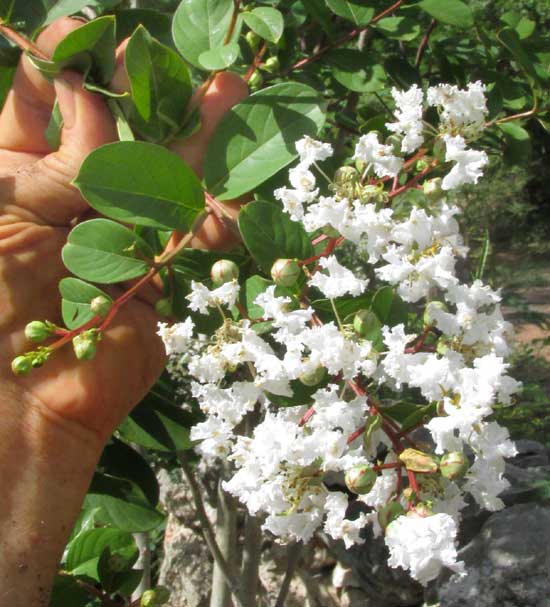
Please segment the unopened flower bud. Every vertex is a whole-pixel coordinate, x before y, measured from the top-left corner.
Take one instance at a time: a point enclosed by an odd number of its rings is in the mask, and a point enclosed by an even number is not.
[[[215,286],[220,286],[225,283],[238,279],[239,275],[239,268],[232,260],[221,259],[214,263],[210,271],[211,278]]]
[[[378,521],[381,527],[384,529],[394,520],[400,516],[405,515],[405,510],[399,502],[395,501],[391,501],[391,502],[381,507],[378,511]]]
[[[97,330],[86,331],[74,337],[72,341],[75,355],[78,360],[91,360],[95,357],[99,335]]]
[[[463,478],[468,470],[469,464],[467,459],[462,452],[450,452],[442,456],[440,464],[440,470],[443,477],[452,480]]]
[[[381,327],[381,323],[375,313],[371,310],[359,310],[355,315],[353,322],[354,331],[361,337],[371,337],[373,333]]]
[[[413,509],[408,512],[407,515],[413,518],[426,518],[433,515],[433,511],[430,506],[424,503],[420,502],[415,505]]]
[[[442,179],[438,177],[430,179],[424,182],[422,187],[423,189],[423,193],[430,198],[437,198],[441,196],[443,192],[441,185],[442,183]]]
[[[277,56],[272,56],[267,59],[263,65],[263,69],[268,72],[271,73],[275,73],[279,71],[280,67],[280,62]]]
[[[27,375],[32,369],[32,362],[30,358],[26,356],[19,356],[12,360],[11,366],[13,373],[17,375]]]
[[[26,325],[24,333],[26,338],[30,341],[37,343],[44,341],[48,338],[53,334],[54,328],[52,324],[47,322],[37,321],[32,321]]]
[[[277,259],[271,269],[271,276],[276,285],[286,287],[290,287],[295,284],[302,271],[298,263],[292,259]]]
[[[305,385],[310,387],[318,385],[324,378],[326,374],[325,367],[320,366],[312,371],[305,373],[300,374],[299,379],[301,383]]]
[[[258,49],[261,39],[259,35],[252,31],[249,31],[245,36],[246,40],[253,51],[255,51]]]
[[[90,303],[90,309],[91,313],[95,316],[99,316],[103,319],[108,314],[112,306],[112,300],[105,296],[101,295],[92,299]]]
[[[141,598],[140,603],[140,607],[156,607],[160,606],[164,604],[168,601],[170,597],[170,593],[168,589],[162,586],[159,586],[153,590],[148,590],[144,592]]]
[[[392,153],[395,155],[399,155],[401,152],[402,141],[403,137],[395,134],[392,134],[386,138],[385,145],[392,145]]]
[[[437,138],[434,145],[433,150],[433,154],[436,159],[441,162],[445,162],[446,154],[446,145],[445,141],[441,138]]]
[[[155,309],[156,313],[160,316],[167,317],[172,316],[173,312],[172,302],[170,298],[160,298],[155,304]]]
[[[432,301],[427,304],[423,316],[423,321],[425,326],[433,326],[437,323],[434,316],[434,312],[439,311],[448,312],[448,309],[445,303],[440,301]]]
[[[263,77],[260,72],[261,71],[255,70],[252,74],[248,82],[248,84],[251,90],[255,90],[259,88],[260,88],[263,83]]]
[[[338,185],[343,185],[354,184],[358,183],[360,179],[360,175],[357,169],[351,166],[342,166],[335,172],[334,177],[334,183]]]
[[[415,165],[416,170],[420,172],[425,170],[429,167],[429,163],[426,159],[421,159],[416,162],[416,167]]]
[[[407,469],[414,472],[427,473],[437,472],[438,467],[438,463],[435,457],[430,454],[418,450],[416,449],[408,448],[399,453],[399,458],[405,465]]]
[[[345,478],[345,482],[348,489],[354,493],[359,494],[367,494],[372,490],[377,478],[377,474],[369,465],[357,465],[346,471]]]

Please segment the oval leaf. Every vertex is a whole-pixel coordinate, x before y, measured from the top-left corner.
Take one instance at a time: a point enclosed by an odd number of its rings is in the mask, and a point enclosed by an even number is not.
[[[98,283],[109,284],[123,281],[138,277],[146,273],[150,266],[142,257],[153,257],[152,252],[147,244],[129,229],[117,223],[104,219],[95,219],[78,224],[69,234],[67,244],[63,247],[62,254],[63,261],[68,270],[83,279]]]
[[[326,3],[333,13],[350,21],[359,26],[367,25],[372,18],[375,12],[374,8],[364,6],[364,0],[326,0]]]
[[[284,20],[281,12],[276,9],[267,7],[259,7],[243,14],[243,19],[248,27],[262,38],[273,43],[277,43],[281,37],[284,29]]]
[[[205,159],[204,176],[208,190],[221,200],[228,200],[250,191],[294,160],[298,155],[295,149],[295,142],[305,135],[315,136],[324,122],[322,101],[317,92],[308,86],[296,83],[286,83],[272,86],[255,93],[229,111],[217,128],[210,142]]]
[[[429,14],[436,20],[450,25],[454,25],[461,28],[471,28],[474,24],[473,13],[469,7],[460,0],[423,0],[417,5]]]
[[[204,69],[209,70],[220,70],[225,69],[230,66],[235,62],[239,55],[240,50],[238,44],[233,42],[226,45],[205,51],[199,55],[199,62]]]
[[[279,258],[291,258],[304,259],[314,256],[314,251],[309,236],[301,224],[293,221],[276,204],[258,201],[254,201],[243,207],[239,215],[239,227],[245,244],[255,260],[264,271],[269,274],[274,261]]]
[[[93,208],[111,218],[130,223],[163,229],[189,230],[200,211],[204,208],[204,194],[199,181],[192,169],[177,155],[160,146],[149,143],[124,141],[108,144],[96,149],[86,158],[74,183]]]
[[[371,63],[364,53],[353,49],[336,49],[328,54],[325,60],[332,68],[332,75],[339,83],[351,91],[360,92],[375,92],[383,88],[386,75],[384,68],[380,65]]]
[[[59,284],[59,288],[62,298],[62,313],[63,321],[68,329],[74,329],[78,328],[93,318],[94,314],[90,310],[90,303],[95,297],[102,296],[110,300],[112,299],[100,289],[95,286],[73,277],[62,279]]]

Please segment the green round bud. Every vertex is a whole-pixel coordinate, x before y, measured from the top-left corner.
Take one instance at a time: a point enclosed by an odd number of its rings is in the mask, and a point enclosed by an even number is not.
[[[210,275],[213,283],[217,286],[220,286],[225,283],[238,279],[239,275],[239,268],[232,260],[221,259],[214,263],[211,269]]]
[[[440,463],[440,470],[443,477],[452,480],[463,478],[468,470],[469,464],[467,459],[462,452],[450,452],[442,456]]]
[[[290,259],[277,259],[271,269],[271,276],[276,285],[286,287],[290,287],[294,285],[298,279],[302,271],[296,260]]]
[[[378,475],[369,465],[357,465],[346,471],[345,476],[345,484],[350,491],[357,494],[366,494],[371,491],[376,481]]]
[[[433,154],[436,159],[440,162],[446,162],[446,145],[445,141],[441,138],[437,138],[434,144],[433,149]]]
[[[378,521],[381,527],[384,529],[394,520],[400,516],[404,515],[406,512],[402,505],[396,501],[391,501],[391,502],[381,507],[378,511]]]
[[[358,170],[351,166],[342,166],[335,172],[334,177],[334,183],[338,185],[343,185],[354,184],[358,183],[360,179],[360,175]]]
[[[420,172],[425,170],[431,165],[428,161],[424,159],[421,159],[417,161],[415,166],[416,170]]]
[[[170,298],[160,298],[155,304],[155,310],[159,316],[168,317],[173,314],[173,310],[172,303]]]
[[[442,179],[438,177],[430,179],[424,182],[422,188],[423,188],[423,192],[427,197],[432,198],[438,198],[444,193],[441,186],[442,182]]]
[[[402,140],[402,136],[396,134],[392,134],[386,138],[385,144],[392,146],[392,153],[395,155],[399,155],[401,152]]]
[[[437,300],[433,300],[427,304],[423,315],[423,321],[425,326],[433,326],[437,323],[434,317],[434,312],[438,310],[445,312],[448,312],[448,309],[445,303]]]
[[[280,62],[277,56],[273,56],[268,58],[262,66],[264,70],[270,73],[275,73],[279,71],[280,67]]]
[[[108,314],[112,306],[112,300],[105,296],[101,295],[92,299],[90,303],[90,309],[91,313],[95,316],[99,316],[103,318]]]
[[[376,328],[380,328],[380,322],[375,313],[371,310],[360,310],[354,315],[353,326],[354,330],[359,336],[364,337],[370,336]]]
[[[32,369],[32,363],[31,359],[26,356],[19,356],[12,360],[11,366],[13,373],[17,375],[27,375]]]
[[[261,39],[259,35],[252,31],[250,31],[246,33],[245,38],[252,50],[255,51],[258,49]]]
[[[430,506],[422,502],[418,502],[414,507],[414,508],[407,513],[407,516],[414,517],[426,518],[433,515],[433,511]]]
[[[52,325],[48,323],[40,321],[32,321],[26,325],[24,333],[27,340],[37,343],[39,343],[45,340],[51,336],[53,332]]]
[[[92,330],[81,333],[73,338],[72,342],[75,355],[78,360],[92,360],[95,356],[97,348],[98,335],[96,331]]]
[[[252,74],[248,82],[248,84],[251,90],[255,90],[259,88],[260,88],[263,83],[263,77],[260,72],[261,71],[255,70]]]
[[[299,378],[300,382],[306,386],[311,387],[318,385],[324,378],[326,373],[326,369],[320,365],[314,370],[310,372],[300,374]]]
[[[140,600],[140,607],[158,607],[164,604],[168,601],[170,597],[170,593],[168,589],[162,586],[158,586],[157,588],[145,591],[142,596]]]

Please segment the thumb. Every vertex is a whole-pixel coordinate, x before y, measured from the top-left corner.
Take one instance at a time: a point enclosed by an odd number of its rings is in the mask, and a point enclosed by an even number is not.
[[[26,196],[26,206],[32,206],[31,211],[50,225],[67,225],[70,221],[84,212],[88,207],[76,188],[71,184],[86,156],[94,149],[117,138],[115,124],[109,109],[100,97],[84,90],[82,75],[66,71],[55,82],[55,89],[63,123],[60,149],[38,160],[32,171],[18,175],[18,186],[23,197],[23,191]]]

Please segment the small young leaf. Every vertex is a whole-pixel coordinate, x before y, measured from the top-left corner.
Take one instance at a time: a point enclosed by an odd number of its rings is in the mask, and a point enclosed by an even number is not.
[[[472,27],[474,24],[473,14],[469,6],[468,6],[460,0],[422,0],[417,5],[429,14],[435,19],[444,23],[466,29]]]
[[[327,5],[335,14],[348,20],[359,26],[363,26],[368,24],[372,18],[375,12],[374,8],[365,6],[364,0],[326,0]]]
[[[268,7],[259,7],[243,14],[244,21],[248,27],[262,38],[273,43],[277,43],[281,37],[284,29],[284,21],[283,16],[279,10]]]
[[[255,201],[243,207],[239,215],[239,227],[245,244],[255,260],[268,275],[274,262],[277,258],[290,258],[305,259],[314,255],[313,247],[307,233],[301,224],[293,221],[276,205],[267,202]]]
[[[72,330],[78,328],[93,318],[94,314],[90,310],[90,302],[97,297],[104,297],[111,300],[109,296],[101,290],[93,285],[72,277],[68,277],[61,280],[59,284],[59,288],[62,298],[62,317],[66,327]]]
[[[69,234],[67,244],[63,247],[62,254],[63,262],[69,271],[83,279],[99,283],[108,284],[120,282],[141,276],[147,272],[150,266],[142,257],[152,259],[153,255],[148,245],[129,229],[117,223],[104,219],[93,219],[77,225]]]
[[[117,142],[95,149],[84,161],[74,182],[91,206],[104,215],[124,222],[163,229],[189,230],[200,211],[204,208],[204,194],[199,181],[192,169],[176,154],[160,146],[144,142]]]
[[[237,59],[240,51],[239,44],[232,42],[231,43],[202,52],[199,56],[198,61],[203,69],[212,71],[225,69],[231,66]]]
[[[208,190],[220,200],[228,200],[250,191],[291,162],[297,157],[295,142],[305,135],[315,136],[325,120],[321,99],[316,91],[308,86],[296,83],[283,83],[258,91],[229,111],[218,126],[209,144],[204,165],[204,177]]]

